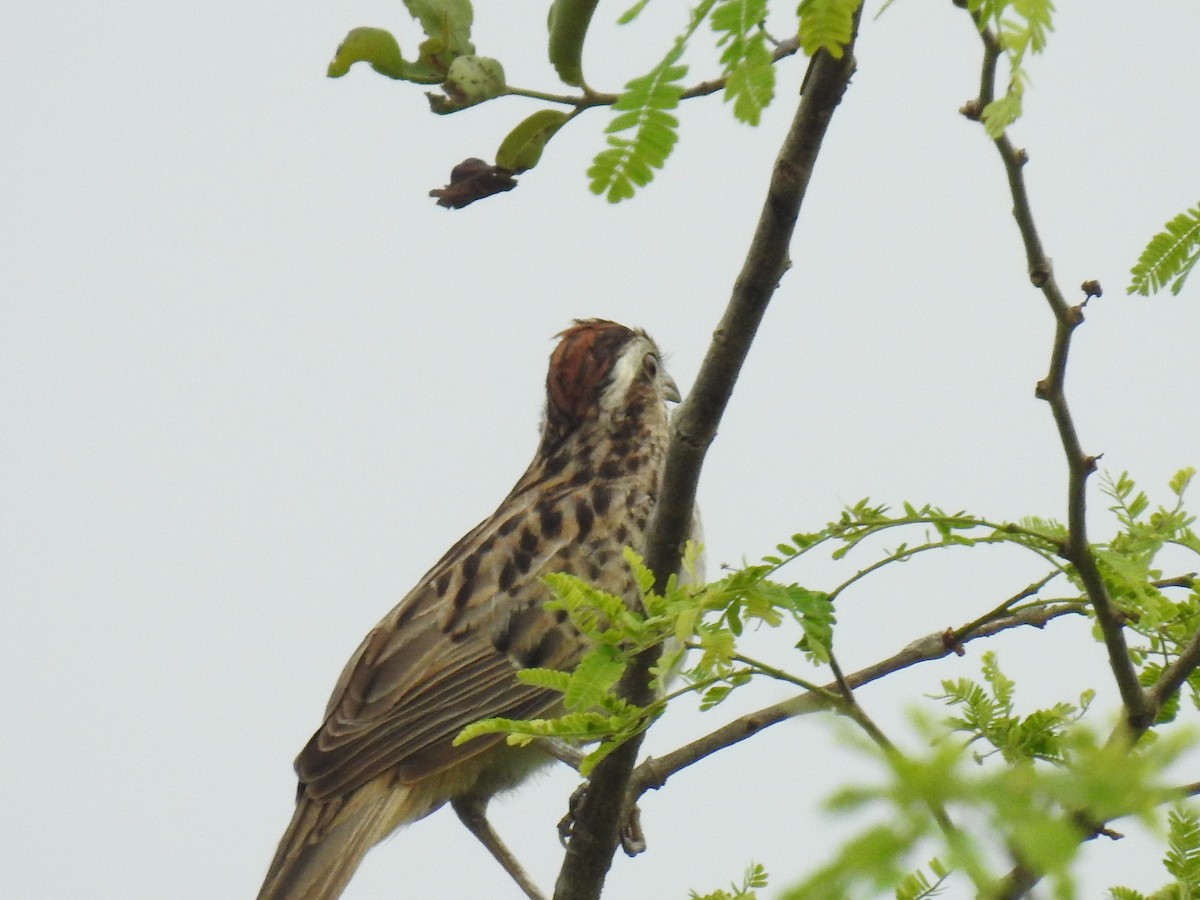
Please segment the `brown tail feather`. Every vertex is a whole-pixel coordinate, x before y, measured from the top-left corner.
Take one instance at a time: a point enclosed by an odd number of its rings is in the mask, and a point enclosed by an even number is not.
[[[417,818],[424,812],[411,809],[411,793],[403,787],[377,779],[364,785],[345,798],[316,801],[306,797],[300,797],[291,822],[280,843],[256,900],[337,900],[368,850],[402,824]]]

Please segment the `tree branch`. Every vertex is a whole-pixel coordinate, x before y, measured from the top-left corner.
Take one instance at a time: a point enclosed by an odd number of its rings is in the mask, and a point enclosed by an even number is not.
[[[1013,213],[1024,245],[1030,282],[1041,290],[1057,322],[1048,375],[1037,386],[1035,395],[1049,403],[1068,464],[1068,538],[1062,553],[1074,565],[1100,625],[1114,677],[1125,707],[1127,723],[1134,732],[1141,732],[1153,721],[1124,637],[1120,617],[1110,599],[1089,546],[1086,527],[1086,480],[1096,468],[1096,457],[1083,453],[1065,394],[1066,366],[1073,332],[1083,321],[1083,304],[1069,306],[1054,277],[1051,261],[1045,253],[1034,221],[1022,170],[1028,158],[1024,150],[1017,150],[1003,134],[994,141],[1005,169],[1013,202]],[[1000,44],[978,15],[973,16],[985,48],[979,99],[965,108],[967,114],[981,114],[993,97],[996,63],[1001,53]]]
[[[684,541],[690,530],[700,469],[765,310],[788,265],[788,247],[826,130],[855,70],[854,47],[861,4],[855,15],[854,34],[838,60],[821,50],[813,58],[800,103],[775,163],[766,198],[753,241],[692,390],[674,418],[672,438],[656,508],[647,535],[646,564],[657,575],[656,590],[663,591],[668,576],[678,570]],[[572,835],[556,885],[555,900],[593,900],[599,896],[617,844],[631,776],[641,742],[639,735],[615,750],[596,767],[576,814]],[[639,706],[649,703],[649,671],[659,653],[653,649],[640,655],[622,680],[621,692]]]
[[[773,725],[796,717],[834,708],[837,702],[834,698],[842,690],[836,681],[815,691],[808,691],[734,720],[708,734],[661,757],[648,759],[636,768],[630,792],[635,799],[648,790],[661,788],[671,776],[720,750],[744,740]],[[1030,607],[987,623],[972,623],[972,630],[959,640],[953,637],[963,631],[936,632],[914,641],[893,656],[844,677],[844,684],[853,689],[875,681],[916,664],[937,660],[953,653],[962,653],[962,644],[991,636],[1016,627],[1029,626],[1044,628],[1048,622],[1065,615],[1084,615],[1084,606],[1078,603],[1064,603],[1043,607]]]
[[[1084,321],[1083,308],[1092,292],[1078,305],[1069,305],[1056,281],[1050,259],[1045,253],[1032,214],[1023,174],[1028,157],[1025,151],[1014,148],[1005,133],[993,140],[1003,162],[1013,202],[1013,213],[1024,245],[1030,282],[1041,291],[1057,321],[1048,375],[1036,385],[1035,395],[1049,403],[1068,464],[1068,538],[1062,554],[1074,565],[1101,630],[1112,672],[1125,707],[1125,720],[1118,733],[1133,743],[1149,728],[1170,690],[1148,695],[1141,686],[1126,643],[1118,610],[1112,604],[1092,553],[1086,530],[1086,480],[1096,468],[1096,458],[1083,452],[1065,395],[1066,366],[1073,332]],[[996,66],[1002,51],[998,41],[979,15],[971,14],[984,46],[979,97],[961,110],[970,118],[979,118],[994,97]],[[993,894],[999,900],[1015,900],[1026,895],[1041,879],[1041,873],[1020,858]],[[1200,663],[1200,641],[1194,639],[1188,649],[1195,658],[1188,669],[1182,657],[1176,663],[1182,675],[1175,687]]]

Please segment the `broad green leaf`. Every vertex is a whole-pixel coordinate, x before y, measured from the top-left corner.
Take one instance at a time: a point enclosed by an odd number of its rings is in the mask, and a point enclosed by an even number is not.
[[[533,168],[537,164],[548,141],[569,118],[568,114],[558,110],[547,109],[536,112],[522,121],[505,137],[496,153],[496,165],[518,173]]]
[[[581,87],[585,84],[581,59],[584,40],[598,0],[554,0],[548,13],[548,56],[562,81],[570,86]]]
[[[350,31],[337,49],[327,68],[327,77],[338,78],[344,76],[352,65],[358,62],[366,62],[377,72],[390,78],[412,80],[411,65],[403,59],[398,43],[390,32],[380,28],[361,27]]]

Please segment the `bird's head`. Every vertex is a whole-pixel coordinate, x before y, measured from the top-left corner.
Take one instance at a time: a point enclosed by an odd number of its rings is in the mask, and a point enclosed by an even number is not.
[[[548,432],[567,433],[585,424],[614,425],[648,415],[666,422],[664,402],[681,400],[678,388],[663,366],[660,352],[652,339],[643,331],[602,319],[579,320],[558,335],[560,341],[551,356],[547,378],[546,426]]]

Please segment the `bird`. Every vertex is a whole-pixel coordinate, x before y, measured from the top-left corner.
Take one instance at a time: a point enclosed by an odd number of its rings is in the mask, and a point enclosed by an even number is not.
[[[680,402],[678,387],[667,372],[657,345],[644,331],[599,318],[578,319],[558,335],[549,362],[540,437],[532,462],[494,512],[453,545],[363,640],[342,671],[327,706],[323,723],[294,760],[298,783],[295,810],[267,872],[257,900],[332,900],[340,896],[367,852],[390,834],[448,804],[531,898],[538,891],[488,823],[485,812],[489,798],[514,786],[552,758],[536,745],[511,747],[501,735],[484,735],[455,746],[453,740],[467,724],[490,717],[527,718],[559,714],[561,694],[517,681],[515,672],[527,666],[571,670],[588,646],[563,612],[547,612],[542,605],[552,594],[541,578],[557,571],[577,575],[635,606],[638,587],[623,555],[626,546],[643,553],[645,533],[656,503],[670,436],[667,402]]]

